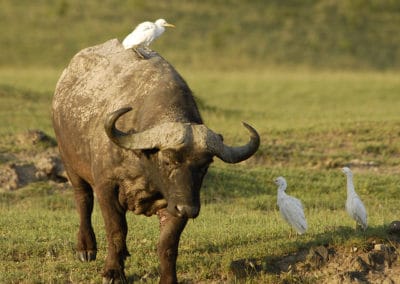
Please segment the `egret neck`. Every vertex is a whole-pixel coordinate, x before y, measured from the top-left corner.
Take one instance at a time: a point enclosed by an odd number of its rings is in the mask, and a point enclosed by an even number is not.
[[[287,195],[285,192],[285,191],[287,187],[287,183],[284,181],[282,179],[278,187],[278,199],[279,199]]]
[[[353,181],[352,175],[350,174],[346,174],[347,180],[347,194],[348,196],[353,195],[357,194],[355,192]]]

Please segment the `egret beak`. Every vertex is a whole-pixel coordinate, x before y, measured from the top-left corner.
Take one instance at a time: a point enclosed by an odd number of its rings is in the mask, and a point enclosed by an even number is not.
[[[175,25],[167,23],[166,23],[162,26],[167,27],[175,28]]]

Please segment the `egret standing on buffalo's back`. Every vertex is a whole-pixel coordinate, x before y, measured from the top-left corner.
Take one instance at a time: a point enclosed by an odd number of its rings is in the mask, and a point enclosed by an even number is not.
[[[143,59],[143,55],[136,48],[142,47],[148,51],[149,45],[165,31],[165,27],[175,27],[174,25],[170,24],[164,19],[159,19],[154,22],[155,23],[147,21],[140,24],[135,28],[133,32],[126,36],[122,43],[125,49],[133,48]]]
[[[300,200],[294,197],[287,195],[285,192],[287,185],[285,178],[281,177],[275,178],[275,183],[278,185],[277,202],[282,218],[292,226],[300,235],[306,232],[307,228],[307,222],[304,214],[303,207]]]

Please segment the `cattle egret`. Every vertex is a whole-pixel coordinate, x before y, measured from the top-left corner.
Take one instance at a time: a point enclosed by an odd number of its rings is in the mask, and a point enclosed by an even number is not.
[[[165,27],[176,27],[173,25],[168,23],[163,19],[159,19],[154,22],[155,23],[147,21],[140,24],[133,30],[133,32],[126,36],[122,43],[125,49],[133,48],[137,52],[137,47],[143,47],[148,50],[150,44],[157,38],[165,31]]]
[[[364,205],[360,198],[355,191],[353,183],[353,176],[352,171],[347,167],[342,168],[342,172],[346,175],[347,179],[347,191],[346,210],[349,215],[355,220],[357,224],[361,226],[364,231],[367,227],[367,213]]]
[[[278,185],[277,198],[277,202],[282,218],[294,228],[298,233],[298,234],[302,234],[306,232],[307,228],[307,222],[303,211],[303,207],[300,200],[291,196],[287,195],[285,192],[287,185],[286,181],[283,177],[279,177],[274,181]]]

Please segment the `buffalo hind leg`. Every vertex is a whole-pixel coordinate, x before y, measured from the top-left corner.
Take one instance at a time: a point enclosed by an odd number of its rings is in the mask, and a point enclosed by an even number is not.
[[[124,273],[124,264],[125,260],[129,255],[126,244],[126,239],[128,228],[126,218],[126,209],[121,206],[118,199],[118,185],[106,183],[95,188],[96,193],[103,217],[106,231],[108,248],[103,274],[103,283],[128,283]]]
[[[160,226],[160,237],[157,249],[157,251],[160,263],[160,283],[164,284],[167,283],[177,283],[176,268],[176,262],[178,254],[178,249],[180,237],[181,234],[186,225],[188,218],[182,218],[171,215],[166,209],[162,209],[157,212],[159,218]]]
[[[90,185],[85,181],[81,178],[70,171],[68,171],[69,178],[74,188],[74,193],[76,205],[78,212],[80,220],[80,224],[77,239],[77,256],[82,262],[93,261],[96,259],[97,247],[95,234],[92,226],[91,217],[94,202],[93,191]]]

